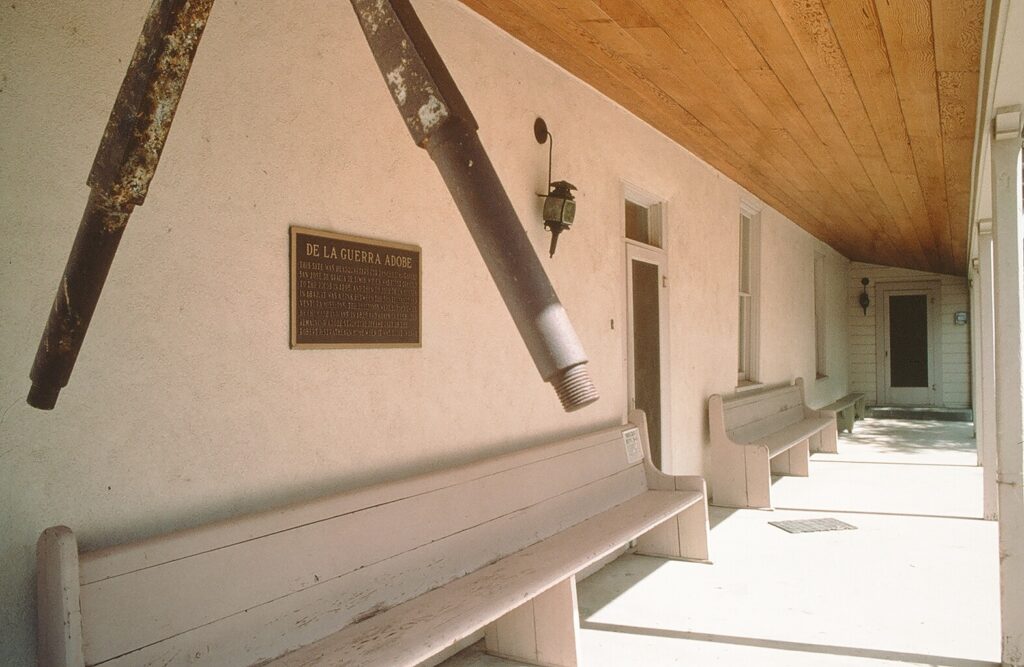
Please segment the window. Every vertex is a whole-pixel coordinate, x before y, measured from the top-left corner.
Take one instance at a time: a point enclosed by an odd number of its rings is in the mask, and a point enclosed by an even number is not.
[[[827,377],[827,325],[826,321],[827,297],[827,285],[825,255],[815,253],[813,271],[814,285],[814,314],[816,375],[818,379]]]
[[[653,202],[645,204],[635,201],[644,199],[640,197],[632,197],[628,192],[625,201],[625,235],[628,239],[659,248],[663,248],[662,219],[662,204]]]
[[[758,261],[759,219],[756,213],[746,212],[740,214],[739,235],[739,263],[738,267],[739,279],[738,307],[739,319],[738,354],[738,385],[755,383],[757,379],[757,341],[758,319]]]

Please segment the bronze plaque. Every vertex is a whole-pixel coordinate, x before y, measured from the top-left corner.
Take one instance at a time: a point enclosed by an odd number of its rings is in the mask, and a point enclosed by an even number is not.
[[[291,227],[291,347],[296,348],[394,347],[420,347],[421,341],[421,252],[419,247],[339,234],[299,227]]]

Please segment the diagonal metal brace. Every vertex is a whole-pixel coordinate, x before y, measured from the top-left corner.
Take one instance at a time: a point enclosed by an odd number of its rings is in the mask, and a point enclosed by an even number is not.
[[[155,0],[151,7],[134,54],[116,100],[87,182],[92,190],[31,370],[32,386],[26,401],[38,409],[53,409],[60,391],[68,382],[119,243],[134,207],[143,203],[161,155],[183,89],[214,0]]]
[[[599,399],[586,367],[588,360],[566,312],[562,306],[477,135],[477,122],[408,0],[351,0],[371,51],[415,143],[426,150],[436,164],[543,379],[553,384],[566,412],[576,410]]]

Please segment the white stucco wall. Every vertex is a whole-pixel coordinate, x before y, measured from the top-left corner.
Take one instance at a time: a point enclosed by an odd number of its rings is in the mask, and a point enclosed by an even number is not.
[[[970,326],[954,324],[954,316],[957,311],[969,311],[968,283],[965,277],[931,273],[854,262],[850,265],[847,292],[848,315],[850,326],[850,378],[851,390],[866,393],[868,404],[876,404],[879,393],[877,375],[877,317],[881,316],[878,307],[878,285],[906,282],[926,282],[938,286],[939,301],[933,311],[939,319],[939,333],[938,363],[942,386],[939,392],[939,407],[970,407],[971,401]],[[865,315],[858,302],[863,287],[861,281],[865,276],[870,280],[867,289],[871,303]]]
[[[845,293],[845,275],[849,262],[830,248],[809,235],[772,209],[767,209],[762,215],[762,239],[761,370],[760,379],[766,382],[777,382],[790,377],[804,377],[807,403],[814,408],[827,404],[846,393],[848,371]],[[826,355],[826,377],[816,379],[814,303],[814,260],[815,252],[825,257]]]
[[[66,523],[89,549],[472,459],[621,421],[626,411],[625,258],[621,219],[622,184],[627,181],[667,199],[674,472],[700,473],[706,433],[706,397],[735,385],[737,225],[741,188],[625,111],[451,0],[423,0],[415,4],[480,123],[484,143],[583,341],[602,400],[568,416],[538,375],[430,159],[409,140],[347,4],[302,0],[264,4],[220,3],[215,7],[147,202],[136,210],[122,243],[70,384],[52,413],[26,406],[29,368],[88,193],[84,182],[149,4],[148,0],[99,3],[5,3],[0,9],[0,217],[5,249],[0,279],[0,665],[29,664],[34,653],[34,542],[46,526]],[[293,351],[288,348],[288,226],[293,224],[417,244],[423,247],[423,348],[404,350]],[[823,246],[773,210],[763,210],[761,373],[764,382],[814,376],[813,254]],[[579,185],[577,222],[549,261],[536,196],[546,181],[547,151],[532,138],[532,123],[543,115],[555,137],[554,175]],[[846,392],[845,310],[837,307],[830,348],[836,374],[808,385],[811,404],[823,404]],[[848,261],[825,248],[837,304]]]

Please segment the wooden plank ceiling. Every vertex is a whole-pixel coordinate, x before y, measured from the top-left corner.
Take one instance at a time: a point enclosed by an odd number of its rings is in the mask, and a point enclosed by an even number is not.
[[[971,163],[984,0],[461,0],[466,5],[588,83],[740,183],[745,188],[851,259],[943,273],[965,274]]]

